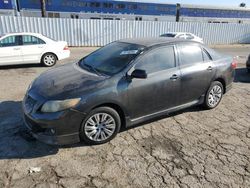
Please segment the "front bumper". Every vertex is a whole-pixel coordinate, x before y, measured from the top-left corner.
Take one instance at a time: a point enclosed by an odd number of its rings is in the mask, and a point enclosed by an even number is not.
[[[34,123],[32,124],[27,121],[28,117],[24,115],[24,121],[25,125],[33,137],[35,138],[41,142],[51,145],[61,145],[72,144],[80,142],[79,134],[78,132],[76,133],[61,135],[51,135],[53,134],[47,131],[51,130],[51,129],[47,127],[48,128],[41,128],[39,124],[34,125],[36,124]],[[40,129],[40,131],[36,130],[39,129]],[[31,121],[30,119],[29,121]],[[55,130],[54,128],[53,130]],[[36,125],[36,128],[35,127]]]
[[[61,145],[78,143],[81,140],[79,135],[81,124],[85,116],[84,114],[75,110],[71,109],[64,111],[52,113],[41,113],[35,110],[30,111],[25,104],[28,100],[24,100],[23,104],[24,120],[26,126],[34,138],[38,140],[47,144],[54,145]]]

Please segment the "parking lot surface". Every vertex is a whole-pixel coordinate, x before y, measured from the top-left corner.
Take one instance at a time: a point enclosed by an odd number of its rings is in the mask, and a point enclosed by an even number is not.
[[[27,133],[23,125],[21,103],[27,88],[31,81],[41,73],[49,69],[36,65],[27,65],[0,67],[0,187],[16,187],[20,188],[35,187],[115,187],[189,187],[193,188],[200,187],[250,187],[250,74],[246,73],[244,62],[250,51],[248,47],[241,47],[237,48],[219,48],[218,50],[233,56],[240,56],[235,82],[231,91],[225,95],[220,105],[215,110],[204,110],[200,107],[195,107],[160,118],[153,122],[148,122],[122,132],[113,140],[109,143],[97,146],[88,146],[83,143],[64,147],[50,146],[41,143],[31,138]],[[71,58],[60,62],[56,65],[73,62],[79,59],[94,50],[96,48],[73,48]]]

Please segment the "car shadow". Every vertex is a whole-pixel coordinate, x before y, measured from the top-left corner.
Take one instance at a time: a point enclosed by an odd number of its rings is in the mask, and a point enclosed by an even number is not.
[[[83,144],[78,144],[63,146],[53,146],[41,143],[32,137],[29,133],[23,122],[22,113],[21,101],[0,101],[0,159],[26,159],[35,158],[52,155],[55,155],[60,148],[81,147],[86,145]]]
[[[43,65],[39,64],[21,64],[19,65],[8,65],[0,66],[0,70],[17,69],[30,68],[45,67]]]
[[[250,73],[248,73],[246,68],[239,68],[237,69],[236,69],[234,82],[250,83]]]

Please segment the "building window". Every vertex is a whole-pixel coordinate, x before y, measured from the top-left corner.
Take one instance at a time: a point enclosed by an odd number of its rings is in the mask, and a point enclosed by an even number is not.
[[[90,2],[90,7],[100,7],[100,3],[98,2],[92,2],[91,4]]]
[[[140,5],[139,4],[138,9],[143,10],[147,10],[148,8],[148,6],[146,5]]]
[[[74,19],[79,19],[79,15],[75,14],[71,14],[71,18]]]
[[[106,8],[113,8],[113,4],[111,3],[103,3],[103,7]]]
[[[125,9],[125,4],[117,4],[116,7],[118,9]]]
[[[48,17],[55,18],[60,18],[60,14],[58,13],[49,12],[48,15]]]
[[[137,9],[137,4],[131,4],[127,5],[128,9],[133,10]]]
[[[142,21],[142,17],[135,17],[135,20],[138,21]]]

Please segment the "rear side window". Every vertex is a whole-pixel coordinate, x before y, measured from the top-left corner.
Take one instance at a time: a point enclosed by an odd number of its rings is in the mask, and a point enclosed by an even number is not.
[[[207,48],[205,48],[206,50],[209,54],[213,60],[216,60],[221,58],[223,56],[221,54],[210,48],[205,47]]]
[[[178,38],[185,39],[187,37],[183,34],[182,34],[178,36]]]
[[[184,65],[193,64],[201,62],[203,62],[203,56],[201,48],[199,46],[189,45],[179,45],[179,55],[180,65]]]
[[[45,44],[45,42],[39,38],[38,38],[34,36],[29,35],[26,35],[22,36],[23,41],[23,45],[34,45],[41,44]]]
[[[175,67],[175,54],[174,47],[172,46],[165,46],[167,47],[163,47],[155,49],[151,51],[146,54],[141,58],[140,58],[135,66],[135,69],[140,69],[145,70],[148,74],[157,72]]]
[[[186,39],[191,39],[189,40],[194,39],[194,36],[190,35],[191,34],[186,34]]]
[[[7,37],[1,40],[0,43],[0,47],[7,47],[18,46],[19,44],[19,37],[17,36],[11,36]]]

